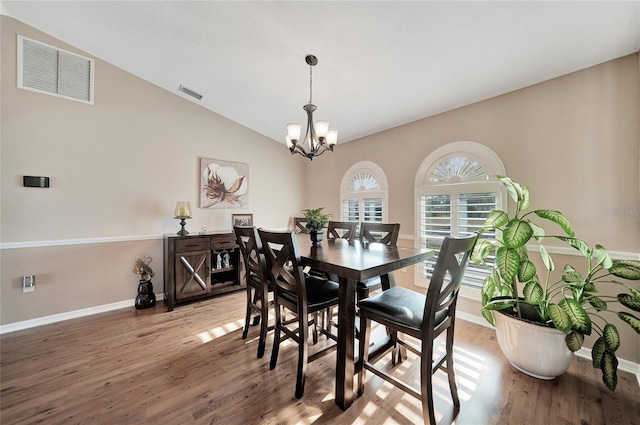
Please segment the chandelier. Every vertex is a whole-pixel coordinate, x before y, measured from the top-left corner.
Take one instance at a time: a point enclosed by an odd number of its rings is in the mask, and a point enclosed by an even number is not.
[[[305,59],[310,69],[310,94],[309,103],[303,106],[307,114],[307,126],[303,137],[301,140],[301,125],[296,123],[291,123],[287,124],[287,134],[285,138],[288,147],[292,155],[297,153],[312,160],[328,150],[333,151],[337,141],[337,136],[338,130],[329,128],[329,122],[324,120],[313,121],[313,113],[317,108],[312,103],[312,67],[316,65],[318,61],[316,57],[312,55],[307,55]]]

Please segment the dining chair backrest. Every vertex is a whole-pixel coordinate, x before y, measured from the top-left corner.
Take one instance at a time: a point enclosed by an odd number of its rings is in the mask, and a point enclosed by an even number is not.
[[[240,248],[245,263],[247,279],[251,279],[257,283],[267,282],[268,278],[266,274],[266,264],[264,256],[262,254],[262,245],[255,227],[238,226],[234,226],[234,231],[236,235],[236,240]]]
[[[349,222],[329,221],[327,229],[327,239],[346,239],[350,241],[354,240],[356,231],[357,222]]]
[[[295,294],[299,304],[303,304],[306,299],[306,284],[303,269],[294,232],[275,232],[262,229],[258,229],[258,233],[261,241],[264,254],[266,258],[267,268],[269,272],[269,276],[274,286],[274,296],[279,297],[283,294]]]
[[[400,228],[400,224],[398,223],[361,222],[359,238],[361,242],[375,242],[385,244],[391,246],[396,246]]]
[[[434,267],[427,294],[424,310],[423,323],[438,323],[436,329],[432,326],[423,326],[422,328],[425,338],[431,333],[433,338],[442,331],[437,331],[452,325],[455,318],[456,305],[458,293],[478,235],[474,234],[463,238],[445,237]]]
[[[308,230],[306,229],[306,225],[309,221],[304,217],[294,217],[294,229],[295,233],[308,233]]]

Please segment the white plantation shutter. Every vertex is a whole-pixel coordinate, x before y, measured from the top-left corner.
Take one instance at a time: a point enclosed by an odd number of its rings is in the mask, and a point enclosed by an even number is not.
[[[359,221],[360,214],[360,210],[359,206],[360,206],[358,199],[344,199],[342,202],[343,207],[342,210],[342,221]]]
[[[361,221],[374,222],[383,222],[383,200],[380,198],[364,198],[363,201],[363,213]]]
[[[17,87],[28,90],[57,96],[86,103],[93,104],[93,82],[94,60],[47,45],[18,35],[18,70]]]
[[[468,143],[474,152],[455,151],[450,154],[441,155],[433,162],[424,161],[416,179],[417,225],[417,246],[437,251],[435,257],[421,264],[417,271],[416,279],[419,286],[427,287],[441,246],[445,236],[461,237],[473,234],[481,229],[490,210],[501,207],[506,200],[495,175],[505,172],[500,170],[494,174],[488,174],[481,157],[482,149],[470,142],[459,142],[451,145],[458,147],[464,143]],[[477,266],[471,262],[467,268],[463,281],[464,286],[480,287],[490,270],[489,266]],[[482,238],[495,239],[495,233],[483,233]],[[493,254],[487,261],[493,262]]]

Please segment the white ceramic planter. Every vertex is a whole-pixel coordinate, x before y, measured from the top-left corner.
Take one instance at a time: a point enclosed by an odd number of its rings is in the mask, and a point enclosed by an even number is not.
[[[565,341],[565,335],[561,332],[554,328],[538,325],[514,318],[503,313],[495,312],[496,332],[498,343],[505,356],[514,367],[526,374],[539,379],[550,380],[564,373],[569,368],[573,354],[567,347]]]

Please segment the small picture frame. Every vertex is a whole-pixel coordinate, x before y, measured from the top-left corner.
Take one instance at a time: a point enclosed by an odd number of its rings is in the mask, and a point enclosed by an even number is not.
[[[235,226],[253,226],[253,214],[232,214],[232,225]]]

